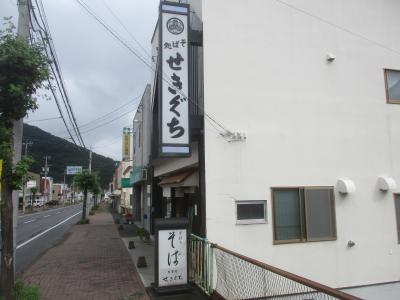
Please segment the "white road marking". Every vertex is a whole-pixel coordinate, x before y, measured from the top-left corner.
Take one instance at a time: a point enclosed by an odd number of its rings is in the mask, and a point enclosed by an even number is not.
[[[33,219],[28,221],[22,222],[25,224],[35,221],[37,219]]]
[[[42,218],[46,218],[52,216],[50,215],[46,215]]]
[[[18,245],[17,245],[16,249],[18,249],[28,244],[34,240],[52,230],[66,222],[76,216],[82,212],[80,211],[78,212],[64,220],[57,224],[49,228],[35,236],[24,242]]]
[[[28,214],[18,216],[18,218],[23,218],[33,216],[38,214],[42,214],[47,212],[45,211],[39,211],[39,212]],[[54,211],[61,210],[65,209],[72,208],[75,206],[79,205],[81,204],[73,204],[75,205],[67,206],[60,207],[58,208],[50,209],[50,211]]]
[[[55,214],[60,214],[61,212],[60,211]]]

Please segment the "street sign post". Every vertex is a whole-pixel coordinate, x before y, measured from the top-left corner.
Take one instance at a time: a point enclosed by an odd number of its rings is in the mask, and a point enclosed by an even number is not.
[[[82,166],[67,166],[66,169],[66,174],[69,175],[75,175],[81,173],[82,173]]]

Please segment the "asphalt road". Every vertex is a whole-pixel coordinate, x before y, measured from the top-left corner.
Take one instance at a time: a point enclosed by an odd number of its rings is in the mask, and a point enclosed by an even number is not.
[[[17,276],[21,275],[23,271],[29,267],[35,260],[49,248],[61,241],[72,225],[76,224],[81,216],[82,204],[52,209],[32,214],[17,217],[17,229],[16,272]]]

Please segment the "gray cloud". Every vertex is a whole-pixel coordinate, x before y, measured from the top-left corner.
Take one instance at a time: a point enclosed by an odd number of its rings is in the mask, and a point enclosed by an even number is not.
[[[42,0],[44,5],[49,25],[61,67],[75,115],[79,124],[84,124],[109,112],[141,94],[150,79],[150,70],[118,42],[107,32],[73,0]],[[141,44],[150,52],[150,43],[157,17],[159,0],[104,0]],[[95,152],[117,159],[121,159],[121,144],[122,126],[131,125],[134,114],[133,112],[103,127],[83,134],[83,138],[87,146],[93,145]],[[110,25],[142,55],[146,55],[117,21],[104,4],[102,0],[84,0],[105,22]],[[26,121],[59,116],[54,100],[48,101],[40,98],[39,102],[40,108],[29,116]],[[61,137],[66,137],[65,128],[61,120],[57,119],[44,122],[30,123]],[[0,9],[1,17],[13,15],[17,21],[16,0],[1,0]],[[114,118],[126,111],[134,109],[133,104],[113,114]],[[111,119],[111,117],[103,121],[98,121],[92,126],[82,127],[83,132]]]

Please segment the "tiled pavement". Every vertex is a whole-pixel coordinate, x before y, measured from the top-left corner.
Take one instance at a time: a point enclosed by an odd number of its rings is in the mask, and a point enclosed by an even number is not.
[[[116,226],[113,221],[112,216],[108,213],[99,213],[90,217],[91,225],[78,225],[74,226],[64,241],[41,256],[23,275],[24,282],[39,284],[43,300],[66,300],[70,299],[77,300],[149,300],[146,292],[138,274],[120,237]]]

